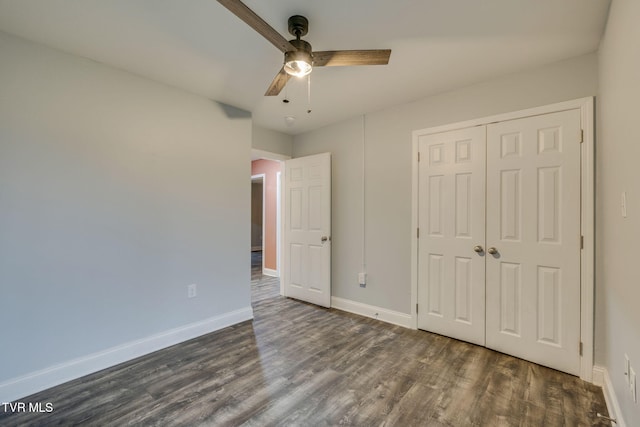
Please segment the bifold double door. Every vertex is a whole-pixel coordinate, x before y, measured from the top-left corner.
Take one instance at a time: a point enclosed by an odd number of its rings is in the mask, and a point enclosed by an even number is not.
[[[418,328],[427,330],[480,345],[576,375],[580,373],[580,310],[581,190],[581,123],[580,110],[575,109],[418,137],[420,153],[418,203],[419,238],[418,243]]]

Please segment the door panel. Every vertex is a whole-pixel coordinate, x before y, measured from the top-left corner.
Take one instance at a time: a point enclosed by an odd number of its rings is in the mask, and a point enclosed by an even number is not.
[[[455,321],[469,323],[471,322],[472,280],[471,281],[472,262],[472,258],[462,257],[455,257],[455,304],[454,317]]]
[[[293,159],[285,161],[285,235],[283,279],[285,296],[291,297],[327,307],[331,305],[331,243],[330,239],[331,223],[331,158],[329,153]]]
[[[423,157],[419,167],[419,227],[421,234],[419,241],[418,327],[427,330],[481,345],[485,344],[485,293],[484,289],[485,273],[484,253],[474,253],[474,246],[485,244],[485,127],[479,127],[419,137],[419,151]]]
[[[519,242],[521,235],[521,202],[522,204],[521,174],[521,170],[503,170],[500,174],[500,232],[501,240],[508,241]]]
[[[580,118],[578,109],[487,125],[487,247],[496,247],[497,253],[486,258],[487,326],[486,338],[488,347],[572,374],[579,375],[580,307]]]
[[[521,335],[521,328],[520,324],[521,314],[521,265],[516,263],[510,263],[504,262],[500,264],[500,299],[499,303],[500,325],[500,332],[520,337]],[[488,302],[488,306],[492,307],[495,306],[495,302]]]

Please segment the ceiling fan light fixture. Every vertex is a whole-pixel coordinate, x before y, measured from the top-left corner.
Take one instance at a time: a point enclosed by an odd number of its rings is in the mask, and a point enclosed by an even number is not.
[[[302,40],[292,40],[289,42],[299,50],[293,51],[289,51],[285,53],[285,58],[284,69],[287,74],[297,77],[302,77],[308,75],[312,70],[312,49],[310,44]]]
[[[312,67],[310,63],[306,61],[302,60],[295,60],[286,62],[284,68],[287,74],[297,77],[303,77],[311,73]]]

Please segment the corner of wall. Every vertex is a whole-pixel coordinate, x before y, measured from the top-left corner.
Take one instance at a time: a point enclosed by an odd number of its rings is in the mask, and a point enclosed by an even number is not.
[[[620,427],[626,427],[627,425],[622,417],[622,412],[614,388],[607,370],[605,367],[593,365],[593,384],[602,387],[602,389],[608,412],[608,417],[616,420],[615,426]]]
[[[278,154],[285,156],[291,157],[293,153],[293,136],[259,126],[254,123],[252,125],[252,148],[255,149]]]

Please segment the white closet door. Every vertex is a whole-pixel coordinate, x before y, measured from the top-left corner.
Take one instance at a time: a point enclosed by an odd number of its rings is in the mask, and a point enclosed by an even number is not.
[[[485,269],[484,252],[480,250],[485,240],[485,127],[471,128],[419,137],[420,162],[419,167],[419,247],[418,328],[423,329],[481,345],[485,345]]]
[[[503,122],[487,126],[487,222],[486,291],[487,295],[486,339],[487,347],[566,372],[579,375],[580,307],[580,117],[578,109]]]

